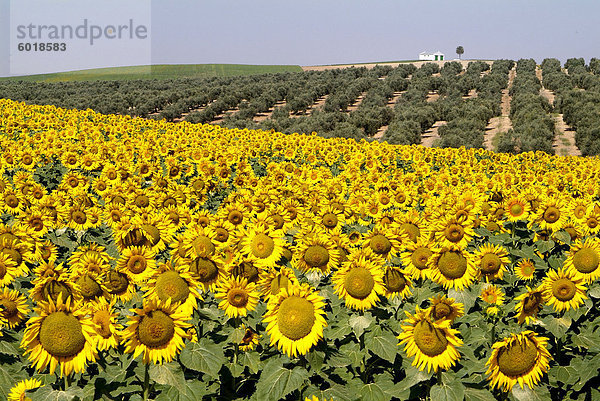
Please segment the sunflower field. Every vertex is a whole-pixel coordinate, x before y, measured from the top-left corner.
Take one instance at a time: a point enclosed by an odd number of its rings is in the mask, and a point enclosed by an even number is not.
[[[600,160],[596,158],[558,157],[539,152],[510,155],[476,149],[428,148],[344,139],[153,120],[0,100],[0,399],[19,400],[377,400],[600,400],[600,284]]]

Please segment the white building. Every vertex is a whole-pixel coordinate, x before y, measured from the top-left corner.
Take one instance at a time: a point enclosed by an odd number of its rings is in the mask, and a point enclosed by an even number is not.
[[[439,51],[438,51],[434,53],[424,51],[426,52],[421,52],[419,55],[419,60],[437,61],[441,61],[444,60],[444,54]]]

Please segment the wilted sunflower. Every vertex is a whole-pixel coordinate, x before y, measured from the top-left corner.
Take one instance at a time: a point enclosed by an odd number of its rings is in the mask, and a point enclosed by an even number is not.
[[[7,288],[3,288],[0,294],[0,319],[3,319],[11,330],[23,321],[29,312],[29,308],[26,302],[27,298],[17,290],[10,290]]]
[[[519,279],[524,280],[533,280],[535,275],[536,268],[534,262],[530,259],[521,259],[515,266],[515,273]]]
[[[379,296],[385,294],[385,289],[383,281],[383,271],[380,265],[375,264],[368,260],[360,258],[353,261],[345,262],[341,268],[334,272],[332,279],[335,293],[341,298],[343,298],[346,306],[352,309],[361,310],[372,308],[379,299]]]
[[[589,237],[584,240],[586,241],[578,240],[572,243],[566,260],[564,265],[568,272],[572,274],[577,274],[581,276],[586,283],[590,283],[600,277],[600,239],[593,237]]]
[[[241,240],[239,245],[241,252],[249,257],[257,266],[272,267],[279,261],[283,253],[283,248],[286,243],[283,230],[274,229],[265,224],[261,224],[255,223],[241,233]]]
[[[454,298],[447,298],[444,294],[439,294],[433,298],[430,298],[431,306],[427,310],[430,316],[433,321],[438,321],[446,319],[451,321],[453,323],[455,319],[464,315],[464,306],[462,303],[456,302]]]
[[[437,250],[429,260],[429,278],[439,284],[443,285],[445,289],[454,288],[461,290],[467,287],[473,282],[477,270],[471,254],[466,251],[455,249],[442,248]]]
[[[298,285],[299,283],[292,269],[282,265],[278,271],[276,268],[267,268],[257,284],[260,295],[265,301],[268,301],[270,297],[278,294],[281,288],[287,288],[291,285]]]
[[[278,293],[269,300],[263,320],[267,325],[267,332],[270,336],[272,345],[277,344],[278,349],[291,357],[305,354],[323,337],[323,329],[327,324],[324,317],[325,313],[324,309],[325,305],[324,298],[318,295],[316,291],[307,284],[302,284],[301,286],[293,285],[286,289],[282,288]]]
[[[504,391],[509,392],[517,382],[522,389],[526,383],[531,389],[539,382],[544,372],[547,372],[551,356],[546,347],[548,339],[544,337],[538,337],[536,333],[528,330],[518,334],[513,334],[494,344],[492,354],[486,364],[488,368],[486,372],[489,376],[490,384],[492,388],[500,388]]]
[[[49,271],[47,276],[39,274],[33,281],[34,287],[30,291],[31,297],[36,301],[48,301],[49,298],[56,303],[61,296],[64,299],[71,298],[80,299],[81,297],[78,285],[70,280],[65,269],[56,274]],[[43,264],[36,268],[36,272],[40,271],[40,267],[43,267]],[[62,267],[62,263],[58,266]]]
[[[127,302],[131,300],[136,290],[134,281],[130,277],[126,270],[118,269],[111,269],[104,275],[104,285],[111,296],[115,297],[122,302]]]
[[[543,292],[543,298],[545,303],[552,305],[555,311],[562,312],[571,308],[578,309],[587,297],[585,293],[587,289],[583,284],[583,278],[579,275],[563,269],[557,271],[553,270],[548,271],[546,277],[540,287]]]
[[[383,283],[385,290],[385,294],[388,299],[392,299],[397,296],[402,300],[411,294],[412,282],[409,275],[401,268],[394,266],[387,266],[383,278]]]
[[[510,262],[508,255],[508,251],[503,247],[499,245],[494,245],[489,243],[481,246],[474,254],[474,260],[475,264],[478,268],[477,273],[478,277],[485,277],[486,282],[498,279],[502,279],[507,266]]]
[[[181,311],[177,311],[176,306],[171,304],[170,299],[165,302],[155,302],[145,298],[143,309],[131,309],[133,315],[129,317],[128,326],[123,332],[126,353],[134,353],[134,358],[143,353],[143,360],[144,364],[169,362],[183,349],[184,343],[183,339],[188,337],[187,329],[191,326],[186,322],[191,316]]]
[[[438,321],[432,321],[426,311],[417,307],[415,315],[405,312],[408,316],[403,322],[402,331],[398,337],[401,341],[398,345],[405,344],[404,348],[409,358],[415,356],[412,365],[417,367],[421,370],[427,369],[428,374],[432,369],[435,373],[440,369],[450,369],[460,357],[460,355],[456,348],[464,343],[455,335],[460,334],[458,330],[450,328],[451,321],[446,319]]]
[[[484,302],[495,305],[502,305],[504,302],[504,294],[501,288],[495,285],[488,285],[481,289],[480,297]]]
[[[543,294],[541,289],[533,289],[527,286],[527,292],[518,296],[515,299],[520,302],[516,305],[515,310],[518,314],[517,318],[520,325],[524,323],[528,324],[536,318],[538,313],[540,309],[543,304]]]
[[[126,271],[127,273],[136,284],[141,284],[145,282],[154,274],[156,267],[156,263],[155,259],[156,253],[150,248],[143,246],[135,246],[123,249],[120,259],[117,262],[117,268],[122,271]]]
[[[91,319],[95,326],[97,350],[102,351],[118,347],[120,340],[120,333],[123,328],[121,324],[117,323],[119,313],[114,311],[114,307],[116,302],[116,298],[113,298],[109,304],[105,298],[101,297],[89,304]]]
[[[240,277],[230,277],[221,280],[217,284],[217,289],[215,293],[215,299],[221,300],[218,306],[225,311],[226,316],[236,318],[240,316],[246,316],[248,312],[255,309],[259,300],[259,293],[257,292],[255,283],[248,283],[247,279]]]
[[[338,268],[340,258],[340,253],[335,244],[326,233],[318,232],[312,232],[299,237],[297,244],[293,249],[292,266],[305,273],[310,271],[314,271],[326,274],[330,273],[332,269]]]
[[[243,351],[248,351],[252,350],[259,344],[259,340],[261,336],[251,328],[245,326],[243,323],[241,327],[244,331],[244,335],[242,339],[239,344],[239,349]]]
[[[20,381],[11,388],[8,394],[8,401],[31,401],[31,398],[27,397],[26,391],[36,389],[42,386],[42,382],[40,380],[33,378]]]
[[[146,284],[144,288],[145,296],[150,298],[155,301],[159,301],[166,302],[169,298],[172,304],[177,304],[182,311],[191,315],[196,308],[198,299],[203,300],[198,290],[199,283],[194,278],[186,266],[178,265],[168,263],[160,266]]]
[[[405,244],[405,251],[401,253],[402,262],[407,272],[414,279],[422,279],[426,278],[429,270],[429,261],[433,254],[433,243],[426,240],[425,236],[420,236],[415,242],[409,241]]]
[[[28,320],[24,335],[20,346],[26,349],[23,354],[29,354],[28,358],[34,365],[38,372],[42,372],[47,366],[51,367],[48,373],[53,374],[56,368],[60,363],[60,376],[68,375],[72,372],[79,373],[84,371],[89,360],[94,363],[97,356],[94,325],[87,315],[88,311],[79,304],[74,304],[70,297],[63,304],[63,298],[59,297],[56,305],[51,298],[48,302],[39,301],[35,310],[38,316],[33,317]]]

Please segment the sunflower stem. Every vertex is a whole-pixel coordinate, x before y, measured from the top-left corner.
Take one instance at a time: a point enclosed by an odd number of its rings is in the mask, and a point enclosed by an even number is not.
[[[441,386],[442,384],[442,372],[440,368],[437,372],[437,384]]]
[[[144,376],[143,391],[143,400],[146,401],[149,399],[150,386],[149,385],[149,364],[145,364]]]
[[[495,324],[492,324],[491,331],[491,346],[492,344],[492,347],[495,342]]]

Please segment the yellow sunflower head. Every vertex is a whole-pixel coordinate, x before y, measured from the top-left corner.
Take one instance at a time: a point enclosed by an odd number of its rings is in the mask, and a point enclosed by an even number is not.
[[[117,321],[119,314],[114,309],[116,301],[115,297],[110,302],[107,302],[106,298],[98,298],[97,300],[90,303],[90,315],[95,328],[97,345],[97,349],[101,351],[107,350],[111,348],[115,348],[119,345],[122,325],[117,323]]]
[[[543,292],[542,295],[545,303],[552,305],[555,311],[562,312],[571,308],[575,309],[579,308],[587,297],[585,293],[587,289],[583,284],[584,279],[579,275],[563,269],[557,271],[553,270],[548,271],[545,279],[540,287]]]
[[[448,298],[444,295],[440,294],[435,297],[430,299],[431,305],[428,309],[430,317],[433,321],[438,321],[446,319],[454,322],[455,319],[464,315],[464,305],[461,303],[455,302],[454,298]]]
[[[34,378],[30,378],[19,382],[12,387],[8,395],[8,401],[31,401],[31,398],[27,397],[26,391],[36,389],[42,386],[42,382],[39,380]]]
[[[279,269],[271,268],[266,269],[266,270],[257,284],[261,296],[267,301],[272,296],[277,295],[282,288],[287,288],[291,285],[298,285],[299,283],[292,269],[284,266]]]
[[[329,273],[339,265],[340,259],[340,253],[335,244],[326,233],[318,232],[311,232],[298,239],[298,243],[293,249],[292,266],[305,273],[310,271],[314,271],[325,274]]]
[[[515,309],[518,314],[517,319],[519,324],[528,323],[535,320],[540,309],[543,304],[543,292],[539,289],[533,289],[527,286],[527,292],[516,297],[516,300],[520,302],[516,305]]]
[[[385,294],[390,300],[397,296],[403,299],[410,295],[411,293],[412,282],[408,273],[397,267],[391,266],[387,266],[383,278],[383,282],[385,290]]]
[[[474,259],[475,264],[478,268],[477,272],[479,277],[485,277],[485,281],[492,281],[497,279],[501,280],[506,270],[506,266],[510,263],[510,259],[508,257],[508,251],[503,247],[499,245],[487,244],[483,244],[474,255]]]
[[[433,254],[433,244],[425,239],[425,237],[421,236],[415,242],[410,241],[405,244],[405,250],[401,255],[402,262],[408,274],[414,279],[422,279],[426,278],[429,270],[429,262]]]
[[[222,279],[217,285],[217,289],[215,293],[215,298],[220,300],[219,308],[223,309],[228,317],[235,317],[246,316],[248,312],[255,309],[259,300],[259,294],[256,290],[256,284],[248,282],[244,277],[231,277]]]
[[[7,326],[12,329],[21,323],[26,317],[29,312],[29,308],[26,302],[26,297],[17,290],[11,290],[5,287],[0,294],[0,319],[4,320]]]
[[[568,272],[574,275],[576,274],[581,276],[587,284],[594,281],[600,277],[600,239],[593,237],[589,237],[584,240],[578,240],[571,244],[571,247],[564,265]]]
[[[332,281],[335,293],[344,299],[346,306],[352,309],[362,310],[371,308],[379,300],[379,296],[385,294],[385,289],[383,279],[383,271],[380,265],[375,264],[368,260],[360,258],[353,261],[345,262],[342,268],[338,269],[332,276]]]
[[[318,295],[316,291],[307,284],[289,286],[287,289],[282,288],[278,293],[269,300],[263,320],[267,325],[267,332],[270,336],[272,345],[277,345],[278,349],[291,357],[305,354],[323,337],[323,329],[327,324],[324,317],[324,298]]]
[[[530,259],[522,259],[515,265],[515,273],[519,279],[524,280],[533,280],[535,276],[535,272],[536,270],[534,262]]]
[[[441,369],[448,369],[453,366],[458,359],[460,359],[460,355],[456,348],[464,343],[455,335],[460,334],[458,330],[450,328],[451,321],[447,319],[443,319],[438,321],[433,321],[427,312],[417,307],[415,316],[406,311],[407,317],[403,322],[402,331],[398,337],[401,340],[398,345],[405,344],[404,348],[409,358],[415,357],[412,364],[422,370],[426,368],[429,373],[432,370],[436,372]]]
[[[489,304],[496,305],[503,305],[504,301],[504,293],[501,288],[495,285],[490,285],[488,284],[482,288],[481,292],[480,297],[483,301]]]
[[[509,392],[517,382],[522,389],[526,383],[531,389],[540,381],[543,374],[548,370],[549,362],[551,356],[546,347],[548,339],[544,337],[538,337],[536,333],[532,331],[525,331],[519,334],[513,334],[493,344],[492,354],[485,365],[489,367],[486,372],[489,376],[490,384],[492,388],[500,388],[504,391]]]
[[[471,254],[465,251],[446,248],[442,248],[437,250],[429,260],[429,265],[430,269],[429,276],[432,280],[444,286],[445,289],[454,288],[461,290],[469,286],[474,280],[476,272],[476,267]]]
[[[243,232],[240,244],[241,252],[248,256],[248,257],[259,266],[272,267],[278,262],[283,254],[283,248],[286,243],[283,231],[275,229],[265,224],[255,224],[251,227]]]

